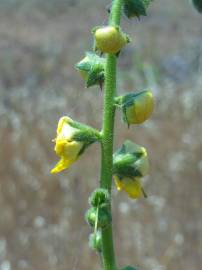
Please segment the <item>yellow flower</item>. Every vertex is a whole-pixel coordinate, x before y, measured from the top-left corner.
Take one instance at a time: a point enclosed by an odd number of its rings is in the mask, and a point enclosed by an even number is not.
[[[131,102],[127,104],[126,103],[124,107],[126,122],[127,120],[128,124],[140,124],[147,120],[149,118],[153,111],[154,107],[154,99],[151,91],[144,91],[135,96],[133,102]]]
[[[132,199],[137,199],[143,196],[145,196],[145,194],[142,187],[141,186],[140,182],[140,178],[136,177],[137,178],[133,177],[134,178],[125,177],[121,179],[118,176],[114,175],[113,177],[118,191],[124,190],[127,194],[128,192],[129,197],[134,198]]]
[[[56,165],[51,171],[51,173],[57,173],[65,169],[66,169],[79,158],[79,155],[81,151],[84,146],[84,142],[74,140],[74,136],[78,129],[73,127],[70,124],[74,121],[70,118],[65,116],[60,119],[58,124],[57,131],[57,136],[55,140],[55,150],[56,154],[60,157],[60,160]]]

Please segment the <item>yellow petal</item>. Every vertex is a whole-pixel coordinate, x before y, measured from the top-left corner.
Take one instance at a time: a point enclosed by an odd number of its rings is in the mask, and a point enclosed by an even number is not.
[[[57,130],[57,134],[61,133],[63,128],[65,124],[68,124],[72,122],[73,120],[70,118],[66,116],[62,117],[59,119]]]
[[[143,194],[142,188],[140,182],[140,178],[130,178],[126,177],[120,180],[117,176],[114,176],[115,183],[118,190],[124,190],[127,194],[128,192],[129,197],[136,199],[142,196]]]
[[[68,168],[69,168],[69,166],[73,163],[74,163],[75,160],[66,160],[68,159],[61,158],[61,159],[55,166],[51,171],[52,174],[61,172],[62,171]]]
[[[124,184],[123,189],[123,190],[127,192],[130,197],[134,199],[140,198],[143,194],[142,192],[142,188],[140,183],[140,179],[138,178],[130,179],[132,178],[128,178],[123,181]]]
[[[58,156],[62,156],[64,152],[65,143],[66,145],[67,141],[64,139],[56,139],[55,142],[55,147],[54,149],[56,153]]]
[[[122,181],[120,181],[118,177],[115,175],[113,177],[118,191],[121,191],[122,189],[123,184],[122,186]]]
[[[63,154],[62,154],[65,159],[71,159],[76,160],[78,156],[80,151],[82,148],[84,144],[83,142],[73,141],[71,142],[67,142],[64,146],[64,150]]]

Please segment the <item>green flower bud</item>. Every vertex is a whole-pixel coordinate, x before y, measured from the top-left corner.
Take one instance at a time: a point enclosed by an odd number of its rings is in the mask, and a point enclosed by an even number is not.
[[[199,13],[202,13],[202,1],[200,0],[192,0],[193,2],[194,7],[198,10]]]
[[[97,28],[93,29],[93,33],[95,38],[95,44],[97,50],[98,48],[101,52],[105,53],[117,54],[126,44],[130,42],[128,35],[127,35],[121,31],[119,27],[111,26],[104,26],[106,27]]]
[[[96,54],[91,52],[87,52],[85,58],[78,63],[76,64],[76,68],[84,79],[86,83],[86,86],[87,88],[94,85],[102,85],[104,81],[104,76],[105,62],[106,62],[105,58],[102,58],[97,55]]]
[[[107,189],[99,188],[92,192],[92,193],[89,199],[89,203],[94,207],[104,207],[108,205],[110,200],[110,196],[108,191]]]
[[[148,174],[149,168],[149,163],[146,149],[145,148],[134,143],[128,140],[126,141],[125,141],[121,148],[116,151],[113,156],[113,175],[117,176],[121,179],[127,177],[142,177]]]
[[[91,249],[95,250],[100,253],[102,252],[102,240],[101,233],[99,230],[95,233],[90,234],[89,239],[89,245]]]
[[[146,121],[151,115],[153,111],[154,107],[154,99],[153,95],[151,91],[141,91],[143,92],[136,93],[132,93],[116,98],[116,100],[118,104],[118,106],[122,107],[123,116],[123,120],[129,125],[132,124],[140,124]]]
[[[91,207],[87,212],[85,216],[87,222],[93,227],[95,227],[97,223],[97,229],[98,228],[106,228],[111,222],[111,216],[107,208],[99,208]]]

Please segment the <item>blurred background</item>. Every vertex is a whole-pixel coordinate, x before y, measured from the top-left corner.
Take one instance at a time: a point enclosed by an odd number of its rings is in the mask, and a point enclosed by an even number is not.
[[[100,154],[98,145],[92,145],[75,165],[69,170],[57,175],[50,175],[49,171],[58,160],[54,153],[52,140],[55,136],[55,132],[58,120],[63,114],[100,129],[102,118],[102,100],[103,94],[97,87],[86,89],[81,78],[73,66],[84,57],[84,52],[92,49],[92,37],[90,31],[92,27],[107,23],[107,11],[110,1],[76,0],[0,0],[0,187],[0,270],[79,270],[100,269],[99,257],[88,248],[88,237],[91,230],[83,219],[88,205],[88,195],[98,186],[100,165]],[[144,179],[144,186],[149,198],[135,201],[128,198],[126,194],[117,192],[113,186],[113,209],[115,244],[119,266],[129,265],[137,266],[142,270],[200,270],[202,263],[202,217],[201,213],[202,195],[202,16],[195,11],[188,0],[156,0],[149,9],[148,17],[130,21],[124,17],[122,21],[122,27],[131,37],[133,41],[123,50],[119,59],[118,89],[120,93],[151,88],[156,97],[156,107],[152,118],[143,125],[128,128],[121,123],[120,111],[116,116],[115,148],[128,138],[148,149],[151,166],[150,176]]]

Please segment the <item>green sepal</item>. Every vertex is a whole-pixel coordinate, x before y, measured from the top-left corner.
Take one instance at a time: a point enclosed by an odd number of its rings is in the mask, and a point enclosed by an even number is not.
[[[98,188],[92,192],[89,198],[89,204],[93,206],[94,207],[105,207],[109,204],[110,200],[110,195],[107,189],[102,188]]]
[[[86,52],[86,54],[85,58],[75,65],[76,69],[80,71],[80,72],[84,72],[84,78],[87,89],[88,88],[94,85],[101,85],[104,81],[104,73],[106,60],[93,52]]]
[[[146,166],[147,169],[148,165],[148,161],[145,148],[138,145],[128,140],[126,141],[125,141],[121,148],[118,149],[113,155],[113,174],[118,176],[120,180],[121,179],[125,177],[140,177],[144,176],[145,172],[146,171],[143,171]],[[144,163],[140,162],[144,161]]]
[[[109,213],[108,208],[101,208],[91,207],[86,213],[85,218],[89,225],[95,228],[97,222],[97,228],[101,228],[103,229],[107,227],[111,224],[112,218],[110,212]]]
[[[127,266],[121,269],[122,270],[139,270],[136,268],[131,266]]]
[[[76,121],[72,121],[72,122],[68,124],[74,128],[78,129],[78,131],[74,134],[73,139],[77,141],[81,141],[85,143],[92,143],[96,141],[100,141],[101,139],[101,135],[99,131],[89,126]]]
[[[100,141],[101,141],[101,135],[99,131],[89,126],[76,121],[73,121],[69,123],[70,126],[77,129],[79,131],[76,131],[72,138],[72,140],[73,140],[85,143],[83,145],[83,146],[78,154],[79,155],[81,155],[88,146],[95,142]]]
[[[132,93],[126,94],[122,96],[119,96],[115,97],[114,101],[114,105],[118,107],[124,107],[133,105],[134,102],[137,97],[138,99],[138,96],[143,94],[147,92],[147,91],[151,91],[148,89],[140,92],[134,93]]]
[[[73,138],[74,140],[84,142],[84,144],[79,153],[77,154],[80,155],[84,152],[86,148],[95,142],[100,140],[99,133],[93,129],[87,128],[89,129],[84,129],[79,131],[74,134]]]
[[[86,87],[88,88],[94,85],[101,84],[104,82],[104,69],[103,71],[102,67],[97,67],[97,69],[93,70],[90,71],[88,75],[88,77],[86,81]]]
[[[99,253],[103,252],[102,251],[102,238],[100,230],[98,230],[98,231],[91,234],[90,233],[89,240],[89,245],[91,249],[95,250]]]
[[[136,144],[129,140],[126,140],[121,147],[122,148],[119,148],[114,154],[115,159],[118,155],[123,154],[130,154],[134,155],[138,157],[141,157],[144,153],[145,150],[144,147],[142,147]]]
[[[202,0],[192,0],[194,6],[199,13],[202,13]]]

